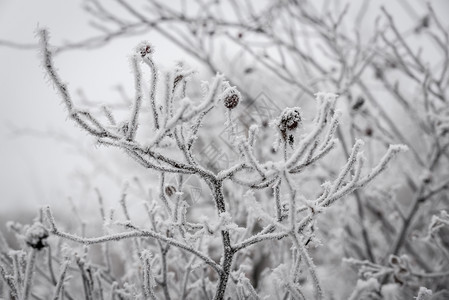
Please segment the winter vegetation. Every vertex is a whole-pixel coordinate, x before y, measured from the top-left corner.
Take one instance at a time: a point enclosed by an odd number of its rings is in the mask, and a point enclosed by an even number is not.
[[[186,1],[114,1],[86,0],[85,11],[93,18],[92,27],[100,31],[100,36],[58,46],[52,43],[51,29],[38,28],[39,55],[49,83],[63,103],[68,119],[103,151],[117,148],[125,159],[132,159],[136,175],[143,171],[152,174],[151,180],[124,178],[119,197],[120,212],[105,205],[106,186],[93,189],[99,210],[95,220],[82,216],[74,227],[49,205],[41,208],[36,218],[24,225],[12,219],[6,226],[15,236],[18,248],[0,233],[0,299],[392,299],[447,299],[449,295],[449,192],[449,27],[432,5],[403,6],[417,21],[406,27],[396,14],[385,7],[378,8],[369,1]],[[208,70],[207,81],[198,80],[199,74],[184,61],[166,69],[154,56],[160,49],[150,40],[130,46],[129,59],[134,92],[131,103],[126,108],[97,103],[81,103],[58,68],[58,58],[68,51],[107,47],[112,40],[156,31]],[[259,95],[268,93],[263,106]]]

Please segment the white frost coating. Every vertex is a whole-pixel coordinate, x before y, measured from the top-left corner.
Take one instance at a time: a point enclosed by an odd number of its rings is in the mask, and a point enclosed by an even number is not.
[[[240,155],[237,161],[226,169],[212,170],[198,160],[197,147],[193,147],[206,116],[216,105],[219,100],[228,98],[227,125],[232,128],[238,121],[231,110],[238,102],[241,93],[233,87],[218,73],[211,82],[201,85],[205,95],[196,103],[185,97],[186,78],[190,73],[179,68],[164,76],[165,90],[162,101],[158,101],[157,84],[158,70],[152,59],[154,49],[150,43],[141,43],[136,50],[152,73],[149,105],[142,102],[140,67],[134,62],[136,97],[127,122],[120,124],[118,130],[112,128],[116,123],[109,111],[105,111],[109,122],[106,126],[90,112],[77,109],[54,67],[46,32],[41,33],[46,70],[61,95],[73,120],[102,144],[119,148],[145,168],[160,174],[160,188],[157,196],[149,200],[163,205],[164,209],[147,208],[149,221],[143,228],[133,221],[127,212],[126,205],[122,205],[125,217],[114,223],[119,224],[119,231],[104,232],[96,237],[81,236],[65,232],[59,229],[48,206],[44,211],[53,235],[85,245],[99,244],[106,245],[125,239],[133,241],[133,257],[143,258],[139,268],[132,275],[140,281],[141,293],[152,299],[163,293],[166,299],[175,298],[186,299],[186,288],[202,292],[201,297],[221,300],[230,296],[236,284],[233,277],[233,264],[252,251],[251,247],[265,241],[275,243],[289,238],[307,271],[303,273],[312,285],[317,300],[326,298],[312,255],[308,253],[309,242],[314,240],[318,215],[327,211],[333,203],[369,183],[387,167],[395,154],[405,149],[402,145],[392,146],[374,168],[365,172],[361,140],[356,141],[339,171],[323,178],[323,188],[308,195],[294,174],[302,172],[326,156],[337,143],[336,131],[341,113],[335,111],[337,95],[330,93],[316,93],[317,111],[310,131],[300,136],[296,132],[302,125],[303,119],[301,107],[286,108],[275,123],[282,155],[277,155],[274,161],[265,158],[260,150],[269,134],[262,126],[259,134],[256,126],[247,127],[245,132],[232,131]],[[187,187],[184,182],[191,174],[207,185],[210,193],[201,193],[215,208],[213,216],[209,214],[210,221],[190,218],[188,206],[182,196]],[[135,133],[139,128],[139,111],[148,105],[154,115],[153,131],[144,137]],[[283,289],[298,299],[304,298],[299,277],[290,276]],[[370,271],[375,276],[381,277],[392,272],[392,268],[362,262],[366,275]],[[165,178],[168,173],[176,174],[178,184],[168,197],[164,194]],[[192,281],[190,266],[202,264],[194,273],[202,279],[197,290]],[[248,280],[242,279],[241,285],[248,296],[258,297]],[[181,271],[173,262],[181,252],[187,267]],[[157,258],[154,262],[141,253],[148,246]],[[158,274],[157,281],[161,288],[152,289],[154,284],[151,279],[153,268]],[[376,282],[359,283],[360,290],[372,289]],[[248,215],[246,220],[236,220],[235,215],[241,209]],[[173,290],[173,281],[182,280],[180,292]],[[234,186],[241,186],[249,191],[241,197]],[[112,283],[112,288],[125,292],[128,287]],[[82,263],[89,263],[86,254]],[[246,228],[240,228],[237,224],[245,224]],[[150,141],[146,144],[139,140]]]
[[[49,234],[48,230],[40,223],[37,222],[27,229],[25,235],[25,242],[31,247],[39,250],[44,247],[46,246],[46,239],[48,238]]]
[[[432,296],[432,290],[428,289],[424,287],[420,287],[418,294],[418,297],[417,295],[416,300],[430,300]]]
[[[155,49],[153,45],[150,42],[146,41],[142,41],[136,46],[135,50],[136,54],[140,55],[143,59],[144,57],[148,58],[151,58],[155,51]]]

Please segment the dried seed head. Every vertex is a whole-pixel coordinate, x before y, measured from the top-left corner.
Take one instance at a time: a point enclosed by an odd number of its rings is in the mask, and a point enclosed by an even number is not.
[[[230,86],[228,82],[225,82],[223,86],[223,92],[220,98],[222,99],[225,107],[229,109],[234,109],[238,104],[240,102],[241,96],[240,92],[234,87]]]
[[[282,113],[280,119],[277,124],[280,131],[282,132],[287,131],[287,130],[292,131],[296,129],[301,125],[302,119],[301,109],[299,107],[295,107],[293,108],[286,108]]]
[[[298,128],[299,128],[302,122],[302,117],[301,110],[299,107],[287,108],[282,112],[280,117],[276,120],[274,124],[277,125],[282,137],[282,139],[292,145],[294,144],[294,136],[290,133]]]
[[[239,101],[239,95],[235,94],[231,94],[227,95],[223,100],[224,104],[226,108],[231,109],[235,108],[238,105]]]
[[[47,246],[46,238],[47,239],[49,235],[49,234],[48,230],[40,223],[35,223],[30,227],[28,228],[25,234],[25,240],[26,244],[35,249],[39,250]]]
[[[175,187],[171,185],[167,185],[165,188],[165,194],[169,197],[170,197],[176,193],[177,191]]]
[[[149,42],[145,41],[142,41],[136,48],[136,52],[143,58],[146,56],[151,56],[154,52],[154,47]]]

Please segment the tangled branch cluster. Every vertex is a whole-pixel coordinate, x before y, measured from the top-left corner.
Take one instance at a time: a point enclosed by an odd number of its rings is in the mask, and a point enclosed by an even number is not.
[[[303,281],[303,269],[308,271],[307,282],[313,284],[315,299],[323,299],[325,293],[308,249],[310,240],[314,240],[317,217],[328,210],[334,203],[352,192],[365,186],[385,170],[394,156],[407,148],[401,145],[392,145],[374,167],[364,169],[363,140],[356,140],[345,163],[335,178],[328,178],[317,197],[306,199],[296,181],[296,176],[325,157],[337,144],[336,132],[341,114],[336,108],[337,95],[328,93],[316,93],[316,113],[311,129],[299,138],[293,138],[303,122],[300,107],[286,108],[274,122],[283,156],[279,161],[261,161],[254,151],[258,141],[258,126],[251,126],[245,136],[231,130],[235,137],[234,146],[241,160],[231,167],[213,173],[199,163],[193,149],[206,115],[213,109],[224,109],[228,111],[228,125],[232,128],[236,121],[230,112],[238,106],[243,97],[219,73],[205,87],[206,95],[199,101],[194,101],[185,93],[191,71],[178,69],[163,76],[166,88],[162,98],[157,98],[160,74],[152,56],[154,47],[147,43],[140,44],[131,59],[135,82],[134,102],[125,122],[117,123],[112,113],[106,108],[107,124],[87,110],[79,110],[72,100],[70,92],[55,68],[47,30],[41,30],[40,35],[45,69],[64,102],[71,119],[84,130],[97,139],[98,143],[121,149],[143,167],[160,174],[159,198],[145,203],[149,221],[142,227],[133,222],[128,212],[124,192],[122,203],[125,220],[109,219],[102,213],[106,225],[104,236],[88,237],[65,232],[57,223],[49,207],[43,209],[39,222],[28,229],[16,225],[16,231],[24,236],[24,240],[29,247],[27,261],[24,252],[2,252],[1,273],[11,299],[28,299],[31,295],[38,299],[39,290],[33,288],[33,282],[48,280],[53,289],[45,291],[47,299],[52,292],[54,299],[78,297],[75,280],[80,281],[86,299],[102,299],[108,296],[117,299],[192,299],[207,298],[260,299],[259,293],[268,293],[261,288],[256,289],[247,276],[245,258],[252,247],[270,241],[289,244],[292,250],[288,269],[283,271],[284,265],[262,274],[266,278],[282,278],[281,290],[277,291],[278,295],[286,294],[296,299],[308,297]],[[183,198],[183,177],[192,174],[207,184],[211,192],[208,200],[216,206],[215,217],[203,220],[190,220],[188,215],[190,208]],[[126,272],[120,277],[111,267],[110,248],[118,242],[129,240],[132,251],[126,261]],[[58,246],[58,240],[86,245],[83,251],[66,251],[66,258],[58,261],[53,257],[51,249]],[[249,205],[244,227],[237,224],[231,209],[235,201],[245,201]],[[247,188],[246,199],[227,199],[224,193],[224,183]],[[148,125],[141,122],[142,109],[149,106],[152,117],[152,134],[148,136],[139,135],[139,127]],[[151,77],[149,95],[143,96],[141,64],[150,69]],[[104,263],[93,263],[90,254],[91,246],[101,243]],[[251,191],[272,190],[270,203],[259,203]],[[167,173],[176,173],[179,179],[176,187],[164,184]],[[47,270],[35,260],[47,251]],[[220,244],[219,256],[211,254],[211,246]],[[53,266],[55,262],[61,269],[59,277],[54,275]],[[166,151],[166,141],[173,141],[173,152]],[[32,276],[35,270],[46,275],[39,279]]]

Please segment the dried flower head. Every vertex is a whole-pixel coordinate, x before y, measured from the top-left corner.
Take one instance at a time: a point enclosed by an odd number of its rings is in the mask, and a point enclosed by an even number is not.
[[[229,109],[233,109],[234,108],[238,105],[239,101],[239,95],[234,93],[235,94],[230,94],[226,96],[223,100],[225,107]]]
[[[240,92],[234,87],[230,86],[228,82],[225,82],[223,86],[223,92],[221,96],[221,98],[223,101],[225,107],[229,109],[234,109],[238,104],[240,102],[241,96]]]
[[[136,48],[136,52],[143,58],[146,56],[151,56],[154,52],[154,46],[148,42],[146,41],[142,41]]]
[[[47,246],[46,239],[48,238],[49,234],[48,230],[44,227],[41,223],[37,222],[27,229],[25,235],[25,240],[26,244],[35,249],[39,250]]]
[[[291,143],[292,143],[293,136],[290,137],[288,133],[295,130],[295,129],[299,128],[302,122],[302,115],[301,110],[298,106],[293,108],[286,108],[281,114],[280,118],[276,120],[276,124],[281,134],[284,141],[288,141],[287,140]]]
[[[165,188],[165,194],[170,197],[175,194],[177,190],[176,189],[175,187],[171,185],[167,185]]]

